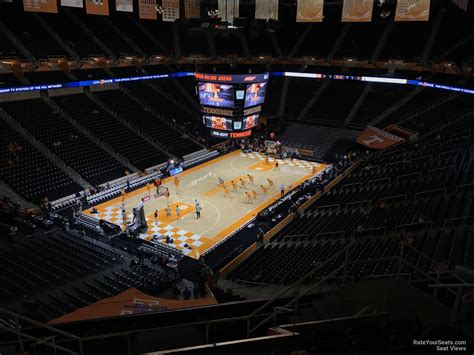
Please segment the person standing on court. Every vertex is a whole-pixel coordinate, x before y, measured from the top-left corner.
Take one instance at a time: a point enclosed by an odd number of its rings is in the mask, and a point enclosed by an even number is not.
[[[281,197],[284,195],[285,191],[284,183],[283,185],[282,183],[280,187]]]
[[[176,205],[176,217],[179,221],[180,217],[180,209],[179,205]]]
[[[195,200],[195,204],[196,218],[198,219],[200,218],[200,214],[202,209],[198,200],[196,198]]]
[[[156,225],[158,225],[158,210],[155,210],[154,217],[155,226]]]
[[[268,178],[267,179],[269,186],[269,188],[272,189],[274,188],[274,183],[272,179]]]
[[[196,209],[196,219],[200,219],[201,217],[201,211],[202,209],[200,205],[198,204],[200,203],[196,204],[195,211]]]
[[[169,205],[167,205],[166,210],[166,217],[169,218],[171,217],[171,209]]]

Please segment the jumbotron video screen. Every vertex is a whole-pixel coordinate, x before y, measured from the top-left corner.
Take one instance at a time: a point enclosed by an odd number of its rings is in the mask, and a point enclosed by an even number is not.
[[[211,134],[216,137],[225,138],[240,138],[252,135],[252,129],[258,126],[262,104],[264,103],[269,74],[267,73],[242,75],[228,74],[217,74],[195,73],[195,78],[197,82],[196,91],[201,107],[203,115],[203,124],[210,129]]]

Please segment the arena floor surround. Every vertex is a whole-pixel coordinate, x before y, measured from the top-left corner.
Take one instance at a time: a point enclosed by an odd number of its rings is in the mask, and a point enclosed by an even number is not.
[[[174,239],[174,246],[190,257],[197,258],[222,240],[279,198],[281,185],[285,186],[285,193],[301,184],[309,178],[325,169],[327,165],[296,159],[278,160],[278,169],[273,158],[267,159],[260,153],[244,153],[239,150],[217,158],[179,173],[179,186],[175,185],[173,178],[164,179],[162,184],[170,189],[169,205],[171,209],[171,216],[166,218],[167,197],[154,197],[155,190],[151,189],[151,198],[145,202],[145,211],[149,230],[139,237],[165,243],[165,235]],[[121,198],[119,197],[95,206],[99,213],[92,215],[90,209],[83,212],[96,218],[103,219],[123,227],[121,208]],[[144,187],[127,194],[125,205],[129,222],[133,219],[132,209],[138,205],[143,197],[148,196],[148,189]],[[202,209],[200,219],[196,218],[195,199],[197,199]],[[155,209],[159,211],[157,224],[154,218]],[[176,208],[178,204],[181,217],[177,219]],[[231,180],[237,181],[237,187],[232,186]],[[261,185],[269,189],[266,195]],[[219,177],[223,180],[225,184],[219,184]],[[272,188],[267,178],[274,182]],[[253,184],[247,175],[253,176]],[[240,179],[244,180],[245,186],[242,186]]]

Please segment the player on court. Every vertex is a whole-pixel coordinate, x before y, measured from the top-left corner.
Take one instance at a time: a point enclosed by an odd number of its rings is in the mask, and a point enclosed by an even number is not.
[[[233,189],[234,192],[236,192],[238,188],[238,186],[236,182],[235,183],[234,179],[232,179],[231,182]]]
[[[126,200],[127,194],[124,188],[122,188],[120,193],[121,197],[121,201],[122,205],[124,205]]]
[[[247,203],[250,204],[252,203],[252,194],[250,192],[246,191],[245,192],[245,193],[247,197]]]
[[[275,170],[279,171],[279,164],[277,160],[275,160]]]
[[[199,204],[198,202],[195,207],[196,215],[196,219],[200,219],[201,217],[201,212],[202,208]]]
[[[254,190],[251,191],[253,199],[256,200],[257,198],[257,192]]]
[[[268,187],[263,185],[260,185],[261,188],[263,192],[263,195],[266,196],[268,192]]]
[[[268,154],[265,159],[265,163],[266,165],[270,165]]]
[[[177,219],[179,220],[181,216],[180,214],[180,210],[179,205],[176,205],[176,210],[175,208],[176,214],[176,219]]]
[[[246,187],[246,181],[244,179],[240,178],[240,183],[242,188],[245,189]]]
[[[274,187],[274,183],[272,179],[268,178],[267,179],[269,185],[269,189],[273,189]]]
[[[254,181],[254,177],[252,175],[248,174],[247,175],[247,176],[249,180],[250,184],[252,184],[253,186]]]
[[[169,205],[170,204],[168,204],[165,210],[166,212],[166,217],[169,218],[171,217],[171,209]]]
[[[281,184],[280,187],[281,196],[283,196],[285,192],[285,189],[284,184]]]
[[[317,172],[317,168],[314,164],[312,167],[312,174],[315,175],[316,175]]]
[[[224,180],[220,177],[218,178],[219,182],[219,186],[224,186]]]
[[[179,189],[180,181],[178,176],[175,176],[173,180],[173,182],[176,188],[176,192],[179,193]]]
[[[224,185],[224,195],[225,197],[229,197],[229,194],[230,190],[229,186]]]
[[[155,225],[158,225],[158,210],[155,210],[154,215],[154,219]]]

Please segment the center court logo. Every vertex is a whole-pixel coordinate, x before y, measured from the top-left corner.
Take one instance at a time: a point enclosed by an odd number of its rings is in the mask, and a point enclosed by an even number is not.
[[[186,186],[188,187],[195,186],[200,182],[207,179],[208,178],[212,177],[216,177],[216,174],[213,172],[209,172],[209,173],[203,176],[192,181],[188,184]]]

